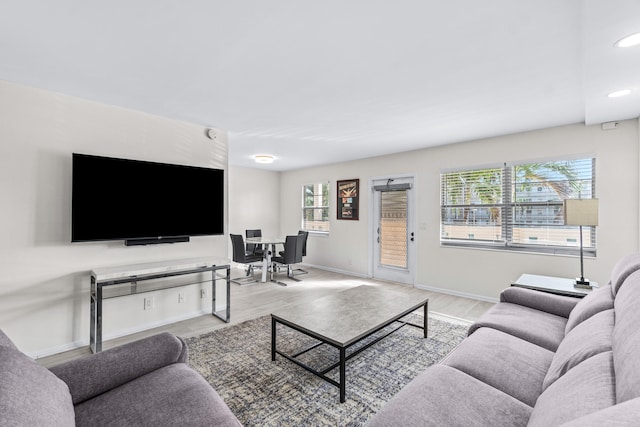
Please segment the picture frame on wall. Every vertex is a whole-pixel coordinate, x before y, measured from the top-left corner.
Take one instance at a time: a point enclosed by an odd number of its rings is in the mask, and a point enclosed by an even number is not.
[[[343,180],[337,181],[337,220],[359,220],[359,179],[350,179],[348,180]]]

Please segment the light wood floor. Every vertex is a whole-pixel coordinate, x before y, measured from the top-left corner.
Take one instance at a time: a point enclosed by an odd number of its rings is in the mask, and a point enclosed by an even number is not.
[[[205,315],[104,342],[103,350],[161,332],[166,331],[182,337],[189,337],[268,314],[285,305],[309,301],[362,284],[385,287],[405,292],[426,292],[429,297],[429,311],[469,321],[475,321],[494,304],[487,302],[416,289],[408,286],[358,277],[305,267],[308,274],[296,276],[303,280],[297,283],[288,279],[284,273],[279,276],[290,286],[284,287],[274,283],[253,283],[246,285],[231,284],[231,322],[227,324],[210,315]],[[85,347],[38,359],[39,364],[48,367],[90,354],[90,347]],[[232,277],[242,276],[242,270],[232,270]]]

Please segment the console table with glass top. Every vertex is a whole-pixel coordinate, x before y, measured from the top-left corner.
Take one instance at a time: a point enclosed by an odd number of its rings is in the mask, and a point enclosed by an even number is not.
[[[106,299],[203,283],[211,282],[211,293],[212,315],[228,323],[230,322],[230,260],[209,258],[195,258],[180,260],[102,268],[91,270],[90,310],[90,345],[92,352],[97,353],[102,351],[102,328],[103,300]],[[226,270],[226,305],[224,310],[216,311],[216,282],[218,270]],[[211,273],[211,279],[203,278],[202,273]],[[189,278],[188,275],[196,276]]]

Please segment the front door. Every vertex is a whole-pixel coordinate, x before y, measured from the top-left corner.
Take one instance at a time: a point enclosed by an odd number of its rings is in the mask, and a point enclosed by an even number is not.
[[[372,181],[373,219],[373,228],[371,232],[373,243],[373,278],[391,281],[414,285],[415,246],[414,223],[413,177],[392,178],[376,179]]]

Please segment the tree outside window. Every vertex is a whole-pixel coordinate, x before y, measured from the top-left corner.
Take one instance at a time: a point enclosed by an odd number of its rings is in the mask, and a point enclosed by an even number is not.
[[[595,158],[574,160],[522,163],[504,167],[458,171],[441,174],[441,241],[442,245],[490,246],[495,248],[544,252],[573,252],[577,246],[578,227],[564,225],[563,214],[563,200],[571,198],[595,198]],[[596,246],[594,226],[585,229],[585,249],[594,255]]]
[[[302,216],[302,229],[308,231],[329,233],[329,183],[315,183],[302,186],[302,197],[303,201]]]

